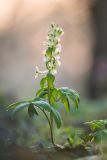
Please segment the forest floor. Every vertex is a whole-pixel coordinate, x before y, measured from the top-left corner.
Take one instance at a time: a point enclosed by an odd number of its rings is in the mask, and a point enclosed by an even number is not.
[[[35,148],[31,149],[24,148],[16,145],[12,145],[12,146],[7,147],[9,148],[2,149],[2,153],[0,150],[0,160],[102,160],[96,155],[98,154],[89,155],[89,152],[88,152],[81,147],[82,148],[72,149],[66,148],[62,149],[48,148],[36,150]]]

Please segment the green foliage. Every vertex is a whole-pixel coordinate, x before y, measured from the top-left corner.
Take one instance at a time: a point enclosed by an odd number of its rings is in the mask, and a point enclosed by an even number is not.
[[[60,65],[60,60],[59,62],[61,48],[59,39],[60,37],[63,33],[63,31],[58,25],[52,24],[50,30],[49,29],[46,45],[47,47],[45,51],[44,52],[44,58],[46,69],[45,71],[40,71],[38,67],[36,67],[36,76],[37,78],[38,74],[45,74],[43,78],[41,79],[40,84],[40,89],[37,91],[36,96],[33,100],[28,101],[24,101],[16,103],[13,104],[8,107],[8,110],[13,110],[13,113],[15,113],[25,108],[29,109],[28,110],[29,117],[38,116],[38,109],[40,109],[44,114],[47,120],[50,127],[51,135],[51,139],[53,144],[54,144],[53,133],[53,119],[59,129],[61,126],[61,118],[60,113],[56,110],[63,104],[68,112],[69,110],[70,112],[70,105],[71,107],[73,101],[75,108],[78,108],[79,101],[80,101],[78,93],[75,91],[66,87],[58,88],[55,87],[54,83],[55,79],[55,75],[57,72],[57,65]],[[76,145],[76,143],[79,142],[79,138],[76,142],[77,137],[75,132],[73,135],[72,140],[70,136],[69,139],[69,141],[74,145]],[[49,116],[50,114],[50,118]]]
[[[36,109],[32,103],[31,102],[28,108],[28,111],[29,117],[33,117],[34,115],[38,115],[38,113]]]
[[[13,110],[13,113],[15,113],[21,110],[21,109],[25,109],[23,108],[29,107],[30,103],[31,102],[23,101],[21,102],[17,102],[12,104],[7,107],[7,112],[9,110]]]
[[[54,89],[54,81],[55,79],[54,74],[53,76],[50,72],[49,74],[48,72],[47,77],[48,88],[52,89],[53,87]]]
[[[81,137],[82,141],[83,139],[83,144],[87,145],[88,144],[94,141],[94,137],[92,133],[88,134],[83,134]]]
[[[69,129],[71,128],[66,128],[66,131],[68,136],[67,140],[69,144],[72,148],[74,148],[83,144],[84,141],[83,140],[81,137],[81,136],[83,133],[84,132],[80,129],[76,128],[76,129],[73,128]]]
[[[68,136],[67,140],[70,146],[74,148],[78,146],[82,146],[81,145],[85,147],[89,147],[88,148],[93,144],[100,144],[100,149],[102,146],[102,141],[107,139],[107,120],[94,120],[92,121],[84,123],[87,124],[89,126],[90,130],[90,131],[87,135],[87,132],[86,134],[84,130],[72,128],[67,128],[66,131]]]
[[[106,128],[105,125],[107,124],[107,120],[92,120],[94,121],[87,122],[85,123],[89,125],[92,131],[100,130],[104,130]]]
[[[46,77],[42,78],[42,80],[40,82],[40,86],[42,90],[45,86],[47,82],[47,77]]]
[[[90,133],[92,137],[93,136],[94,141],[96,142],[100,142],[105,138],[107,138],[107,125],[106,127],[107,123],[107,120],[92,120],[94,121],[86,122],[86,124],[88,124],[92,132]]]
[[[48,112],[52,114],[56,124],[59,129],[61,125],[61,118],[59,112],[54,109],[51,105],[42,99],[36,99],[38,100],[27,101],[25,102],[15,103],[9,106],[8,105],[8,110],[11,109],[13,110],[13,113],[15,113],[25,108],[26,107],[28,107],[28,113],[30,117],[35,116],[33,115],[38,115],[37,109],[39,108],[39,109],[43,111],[43,110]]]
[[[70,108],[71,101],[73,101],[75,105],[75,108],[78,108],[78,105],[80,101],[79,94],[75,91],[71,89],[70,89],[67,87],[62,87],[61,89],[60,87],[61,97],[62,103],[63,103],[65,107],[69,112]]]

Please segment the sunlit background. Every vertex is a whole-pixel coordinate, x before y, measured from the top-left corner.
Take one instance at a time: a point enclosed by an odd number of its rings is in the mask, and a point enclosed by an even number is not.
[[[64,122],[68,125],[81,123],[87,120],[95,118],[106,118],[107,116],[106,100],[107,96],[107,25],[107,0],[0,0],[0,106],[3,111],[0,111],[0,129],[1,135],[7,143],[15,142],[19,144],[31,145],[39,138],[41,131],[46,138],[48,131],[48,125],[46,130],[40,129],[42,125],[47,124],[40,118],[38,119],[39,123],[38,124],[28,118],[26,112],[22,114],[18,114],[16,120],[11,122],[7,114],[4,110],[7,105],[15,101],[28,99],[34,97],[36,91],[39,87],[39,78],[35,80],[35,67],[39,66],[42,70],[44,66],[43,61],[43,55],[42,53],[45,48],[43,44],[46,38],[47,32],[51,22],[55,22],[61,26],[65,32],[61,40],[62,47],[61,60],[61,67],[58,68],[58,73],[56,76],[56,84],[58,87],[62,86],[66,86],[73,88],[79,92],[81,99],[80,109],[77,114],[72,112],[73,116],[72,121],[70,118],[66,119],[66,114],[62,111]],[[12,139],[13,135],[10,131],[14,132],[14,138]],[[28,133],[30,127],[32,133]],[[25,142],[26,138],[29,142]],[[57,133],[56,136],[57,138],[59,133]],[[9,133],[7,137],[6,132]]]

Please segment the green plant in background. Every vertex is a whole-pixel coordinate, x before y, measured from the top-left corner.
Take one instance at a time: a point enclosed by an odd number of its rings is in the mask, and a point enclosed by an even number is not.
[[[44,58],[46,69],[47,70],[42,71],[41,72],[37,66],[36,69],[36,73],[35,78],[37,78],[39,74],[43,74],[43,77],[40,82],[40,89],[37,91],[36,96],[34,99],[27,101],[18,102],[10,105],[9,107],[8,105],[8,110],[13,110],[13,113],[15,113],[20,110],[26,108],[28,109],[28,113],[30,117],[34,116],[34,115],[38,116],[38,109],[40,109],[44,114],[48,122],[50,129],[51,137],[51,141],[54,146],[56,146],[53,135],[53,123],[54,121],[59,129],[61,126],[61,118],[60,113],[56,110],[62,105],[64,105],[67,111],[70,111],[70,106],[73,100],[76,108],[78,108],[79,101],[80,101],[78,93],[72,89],[70,89],[66,87],[59,88],[55,87],[54,83],[55,81],[55,75],[57,72],[57,66],[61,64],[60,59],[61,46],[60,43],[60,36],[64,33],[62,29],[57,25],[55,24],[51,24],[48,34],[47,39],[46,46],[46,50],[42,53],[44,54]]]
[[[83,146],[87,148],[88,146],[92,146],[93,143],[96,144],[100,145],[99,149],[102,153],[103,143],[104,141],[107,137],[107,120],[94,120],[92,121],[84,123],[89,126],[90,130],[90,132],[88,134],[83,131],[86,131],[81,129],[75,128],[66,128],[66,131],[68,136],[67,140],[69,145],[73,148],[75,148],[79,146]]]
[[[92,120],[94,121],[86,122],[86,124],[88,124],[92,132],[91,131],[90,135],[92,138],[91,137],[92,141],[94,141],[96,143],[100,143],[100,150],[102,150],[102,143],[105,138],[107,138],[107,125],[106,127],[107,123],[107,120]]]
[[[81,145],[83,145],[84,142],[82,138],[80,137],[83,136],[83,130],[82,130],[78,128],[66,128],[67,136],[68,134],[67,140],[69,145],[73,148],[75,148]]]

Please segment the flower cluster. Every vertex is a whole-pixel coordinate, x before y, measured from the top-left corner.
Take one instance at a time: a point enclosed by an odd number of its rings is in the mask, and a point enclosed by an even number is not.
[[[60,40],[60,36],[64,33],[62,29],[62,27],[61,29],[58,25],[52,24],[51,25],[50,30],[49,30],[47,38],[47,43],[46,41],[47,48],[44,52],[44,57],[45,55],[44,60],[46,65],[46,69],[51,73],[54,74],[58,71],[56,69],[57,67],[58,64],[60,67],[61,62],[60,61],[60,55],[61,49]]]
[[[57,69],[56,71],[58,64],[59,66],[61,65],[60,58],[61,47],[60,42],[60,36],[64,33],[62,29],[62,27],[61,29],[58,25],[54,24],[51,24],[50,28],[48,32],[47,40],[46,45],[47,49],[43,52],[44,56],[44,60],[46,65],[46,69],[45,71],[41,71],[37,68],[39,67],[36,67],[36,76],[34,77],[37,77],[39,73],[48,73],[55,74],[57,73]]]

